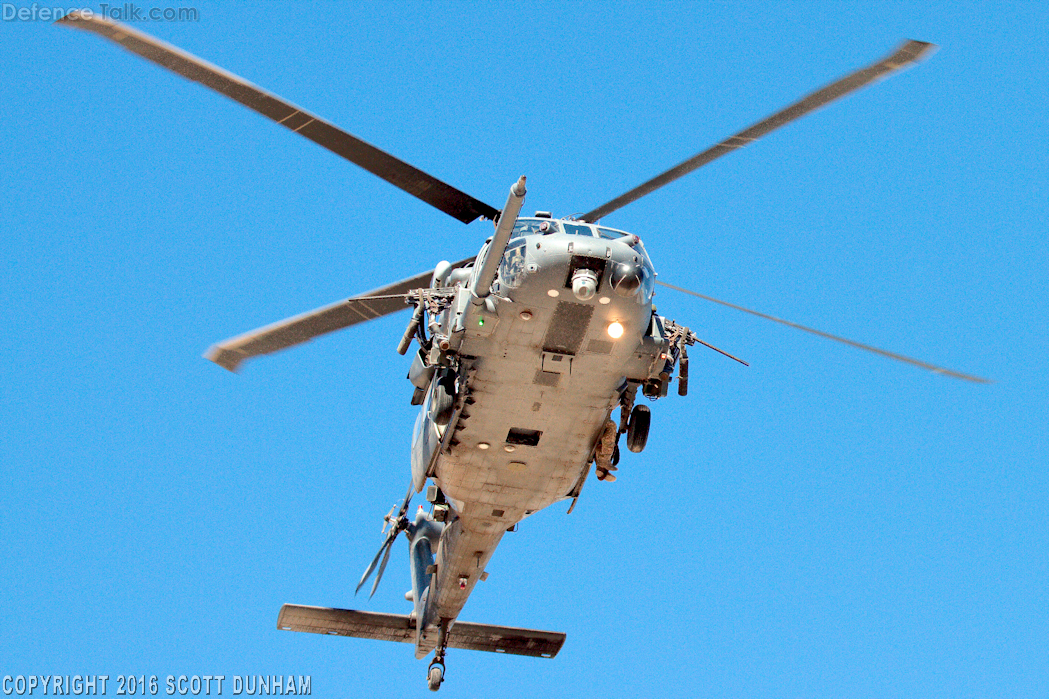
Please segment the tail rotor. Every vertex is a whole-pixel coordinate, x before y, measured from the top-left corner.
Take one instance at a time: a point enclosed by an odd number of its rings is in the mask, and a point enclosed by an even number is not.
[[[397,509],[396,504],[385,517],[382,531],[385,536],[382,544],[378,552],[365,571],[354,593],[358,593],[378,565],[378,570],[368,598],[374,595],[381,580],[389,559],[391,547],[398,535],[409,526],[409,521],[405,516],[414,492],[414,487],[410,486],[396,517],[394,514]]]

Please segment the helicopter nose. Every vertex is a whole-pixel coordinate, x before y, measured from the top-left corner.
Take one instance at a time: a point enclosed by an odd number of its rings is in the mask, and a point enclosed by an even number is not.
[[[616,294],[624,297],[628,297],[636,295],[641,286],[643,271],[641,267],[636,263],[632,262],[622,262],[614,265],[611,271],[609,282]]]

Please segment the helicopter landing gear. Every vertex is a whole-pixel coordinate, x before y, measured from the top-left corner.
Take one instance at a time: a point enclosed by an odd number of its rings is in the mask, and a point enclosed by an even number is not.
[[[638,453],[642,452],[647,442],[648,435],[651,418],[651,413],[647,406],[640,405],[634,407],[631,413],[627,428],[627,444],[628,448],[631,452]]]
[[[428,688],[432,691],[438,691],[443,681],[445,666],[435,659],[430,665],[428,671]]]
[[[447,642],[447,620],[442,619],[438,628],[438,638],[434,658],[430,664],[427,675],[428,682],[428,686],[431,691],[438,691],[444,679],[445,668],[444,661]]]

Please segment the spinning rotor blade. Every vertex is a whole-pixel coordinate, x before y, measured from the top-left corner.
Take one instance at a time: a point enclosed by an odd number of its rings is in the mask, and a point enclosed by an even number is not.
[[[415,493],[414,483],[410,483],[407,493],[401,507],[398,512],[398,521],[406,515],[412,497]]]
[[[407,521],[404,519],[412,497],[415,492],[414,485],[410,484],[406,496],[395,520],[391,520],[392,511],[384,518],[393,525],[385,536],[382,544],[376,555],[367,568],[355,590],[356,595],[378,565],[381,556],[382,562],[371,590],[369,597],[374,595],[386,567],[392,545],[401,531],[407,526]]]
[[[319,336],[369,320],[407,309],[405,293],[411,290],[429,287],[433,272],[432,270],[400,282],[284,320],[224,341],[211,347],[204,357],[235,373],[243,360],[271,353],[309,341]],[[468,265],[475,258],[468,258],[452,264],[453,269]]]
[[[782,110],[700,153],[605,204],[581,216],[582,221],[594,222],[606,215],[730,152],[757,140],[770,132],[860,88],[865,86],[919,60],[937,48],[933,44],[912,40],[904,43],[890,56],[824,87]]]
[[[957,372],[902,355],[860,343],[786,320],[740,306],[657,280],[656,283],[665,287],[762,318],[828,339],[925,369],[935,373],[971,382],[987,384],[994,382],[987,379]]]
[[[151,36],[124,25],[93,14],[89,16],[74,11],[57,21],[62,24],[96,33],[119,44],[127,50],[224,95],[335,153],[410,194],[467,224],[479,217],[494,219],[498,210],[340,129],[334,125],[226,71]]]
[[[393,540],[391,537],[390,545],[386,547],[386,551],[376,575],[373,585],[369,594],[369,598],[373,597],[378,587],[383,575],[389,559]]]
[[[395,527],[390,534],[387,534],[378,552],[365,571],[355,590],[355,594],[359,591],[378,564],[381,556],[390,548],[397,529]]]

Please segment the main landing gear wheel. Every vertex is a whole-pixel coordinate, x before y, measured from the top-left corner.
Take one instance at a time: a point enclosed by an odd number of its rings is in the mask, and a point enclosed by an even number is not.
[[[430,665],[428,672],[428,686],[431,691],[438,691],[443,681],[444,667],[441,663],[434,663]]]
[[[650,409],[646,406],[640,405],[634,407],[631,413],[627,429],[627,444],[628,448],[631,452],[638,453],[642,452],[647,442],[651,417]]]

